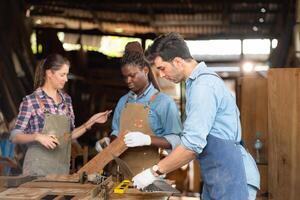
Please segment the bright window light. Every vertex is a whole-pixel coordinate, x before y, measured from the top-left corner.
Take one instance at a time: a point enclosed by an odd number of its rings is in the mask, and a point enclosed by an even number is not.
[[[195,41],[187,40],[186,42],[192,55],[237,55],[241,54],[241,40],[235,39],[230,39],[226,40],[201,40]]]
[[[81,47],[81,45],[79,44],[63,43],[63,48],[67,51],[75,50],[79,50]]]
[[[62,42],[64,42],[65,33],[63,32],[59,32],[57,33],[58,39]]]
[[[243,40],[243,53],[246,54],[269,54],[270,52],[270,40],[268,39],[247,39]]]
[[[120,37],[116,36],[103,36],[101,39],[100,52],[109,56],[116,57],[120,57],[123,55],[125,47],[128,42],[137,41],[141,43],[141,39],[137,38]]]
[[[33,54],[36,54],[38,50],[37,47],[37,43],[36,32],[34,31],[31,35],[30,39],[31,45],[31,47]]]
[[[272,47],[273,49],[277,47],[278,43],[278,40],[277,39],[273,39],[272,42]]]
[[[147,49],[153,42],[153,40],[151,39],[146,39],[145,44],[145,49]]]
[[[255,67],[255,71],[265,71],[269,70],[269,66],[267,65],[256,65]]]
[[[243,62],[242,68],[245,73],[249,73],[253,71],[254,69],[254,64],[250,62],[245,62],[244,64]]]

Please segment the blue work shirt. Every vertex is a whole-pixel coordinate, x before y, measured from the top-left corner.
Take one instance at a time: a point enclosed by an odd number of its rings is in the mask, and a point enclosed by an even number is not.
[[[182,145],[198,154],[202,152],[207,143],[206,138],[209,134],[221,139],[236,141],[238,144],[241,139],[241,128],[239,115],[240,114],[234,97],[224,83],[222,79],[218,77],[218,75],[206,66],[204,62],[200,62],[196,67],[186,81],[186,119],[181,137],[181,143]],[[259,188],[259,176],[257,168],[252,158],[241,145],[241,150],[245,167],[247,182],[256,187]]]
[[[159,137],[164,137],[171,145],[173,150],[180,143],[180,139],[179,135],[180,135],[182,131],[182,127],[179,115],[178,109],[173,99],[164,93],[160,92],[157,96],[154,101],[150,103],[149,122],[151,128],[154,134]],[[158,92],[158,91],[151,83],[142,95],[138,97],[134,92],[130,91],[125,95],[120,98],[114,112],[112,123],[112,130],[113,130],[111,134],[117,136],[119,133],[120,115],[126,103],[126,102],[131,103],[140,103],[146,105],[148,105],[150,98]]]

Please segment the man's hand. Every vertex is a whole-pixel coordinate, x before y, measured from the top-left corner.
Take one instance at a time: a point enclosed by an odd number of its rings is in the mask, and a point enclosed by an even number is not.
[[[133,180],[133,185],[137,187],[139,189],[143,189],[154,182],[154,181],[158,179],[152,172],[150,168],[149,168],[145,170],[133,177],[132,182]]]
[[[124,141],[127,147],[131,147],[144,146],[149,146],[151,143],[151,138],[150,136],[145,134],[141,132],[130,132],[126,134],[124,138]]]

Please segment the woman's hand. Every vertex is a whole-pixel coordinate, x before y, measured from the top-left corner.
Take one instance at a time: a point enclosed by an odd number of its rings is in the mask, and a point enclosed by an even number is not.
[[[45,147],[45,148],[50,149],[55,149],[58,144],[59,146],[59,142],[55,135],[46,135],[37,133],[36,140],[37,141]]]
[[[93,125],[95,123],[105,123],[107,120],[109,115],[111,114],[112,110],[108,110],[104,112],[100,112],[96,114],[95,114],[90,118],[86,124],[89,127]]]

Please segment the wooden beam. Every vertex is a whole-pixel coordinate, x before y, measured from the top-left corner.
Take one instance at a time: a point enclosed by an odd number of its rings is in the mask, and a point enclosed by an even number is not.
[[[119,156],[125,151],[126,151],[128,147],[125,145],[124,141],[124,137],[127,133],[128,132],[123,132],[108,146],[105,148],[100,152],[91,160],[78,171],[77,173],[81,173],[85,172],[88,174],[97,173],[95,172],[100,172],[109,162],[113,160],[113,155],[118,157]]]
[[[299,87],[300,83],[300,68],[282,68],[280,69],[271,69],[268,74],[268,113],[269,145],[269,183],[268,181],[269,189],[269,199],[276,200],[290,200],[299,199],[300,193],[300,173],[299,169],[300,165],[300,147],[299,143],[300,139],[300,125],[299,121],[300,117],[300,91]]]

